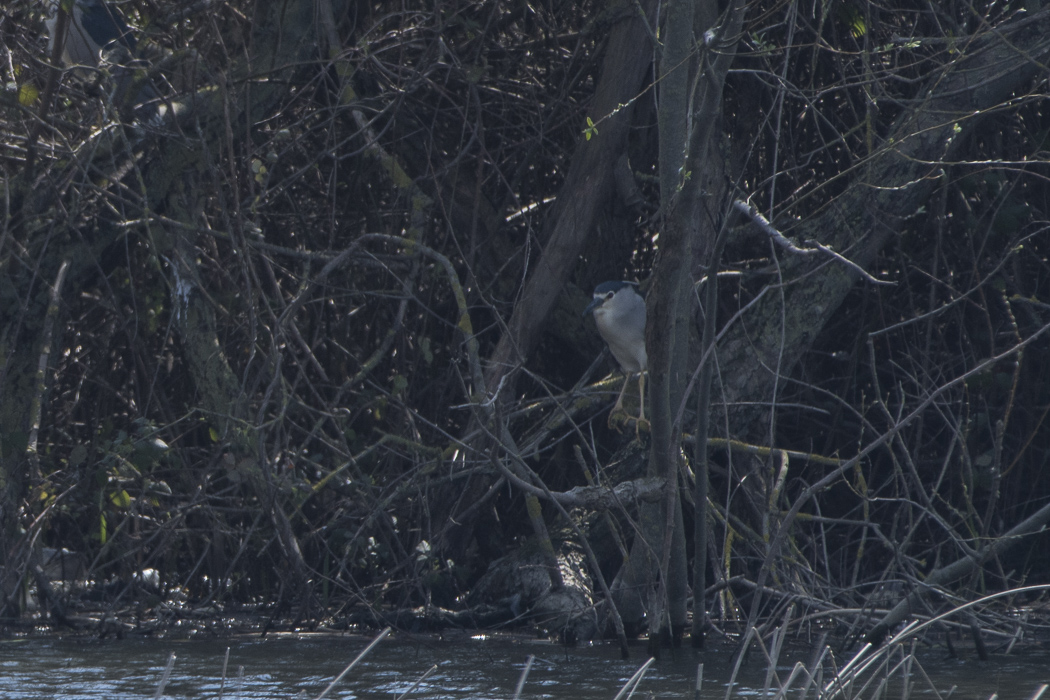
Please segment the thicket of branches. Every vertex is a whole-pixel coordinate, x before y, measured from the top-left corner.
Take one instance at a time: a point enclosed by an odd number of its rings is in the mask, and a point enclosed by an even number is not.
[[[197,601],[307,603],[305,616],[394,606],[457,605],[493,560],[533,534],[522,493],[506,479],[529,468],[555,493],[586,483],[585,464],[604,485],[643,475],[647,433],[609,429],[604,409],[620,385],[594,383],[613,364],[592,365],[603,344],[580,312],[598,281],[647,278],[661,247],[669,202],[661,202],[656,66],[609,120],[591,111],[612,35],[649,5],[611,2],[288,2],[278,8],[248,0],[119,3],[142,37],[148,76],[180,116],[161,124],[142,123],[109,99],[107,70],[60,73],[50,62],[40,5],[17,0],[3,10],[4,93],[2,266],[2,543],[9,566],[3,584],[5,616],[20,615],[17,592],[41,545],[84,552],[93,580],[123,579],[149,567]],[[1045,505],[1050,491],[1048,328],[1047,51],[1010,35],[1034,74],[993,104],[981,103],[980,82],[958,93],[958,139],[922,167],[923,204],[894,212],[874,175],[906,118],[995,36],[1016,26],[1049,27],[1047,13],[1030,2],[766,2],[748,3],[740,32],[705,44],[700,29],[690,58],[703,72],[720,52],[735,51],[713,137],[705,183],[707,227],[725,234],[717,308],[693,309],[688,376],[713,361],[708,584],[719,585],[718,617],[747,616],[735,596],[764,584],[823,606],[859,608],[877,589],[906,592],[948,562],[970,558]],[[550,239],[573,160],[629,114],[628,179],[601,207],[566,283],[511,378],[489,365]],[[1047,577],[1046,536],[1037,536],[971,570],[963,586],[987,591]],[[725,344],[758,328],[747,320],[757,302],[779,305],[784,354],[744,357],[723,344],[701,357],[702,322],[712,316]],[[843,230],[812,231],[852,192],[869,187],[879,233],[843,245]],[[817,242],[868,269],[842,301],[799,303],[791,292],[831,269],[854,272]],[[713,239],[699,242],[690,270],[697,300],[704,294]],[[647,62],[658,56],[664,8],[648,17]],[[776,377],[765,396],[744,398],[739,388],[756,375]],[[611,509],[629,543],[636,503]],[[595,545],[606,576],[614,576],[622,553]],[[573,540],[560,511],[545,500],[548,525]],[[677,476],[691,490],[695,465],[691,453]],[[769,229],[798,237],[796,251],[777,244]],[[820,481],[863,450],[865,456],[824,486]],[[694,519],[687,496],[684,516],[690,557]],[[683,426],[689,433],[696,400],[686,397]],[[739,199],[771,223],[733,207]],[[589,509],[572,512],[589,529]]]

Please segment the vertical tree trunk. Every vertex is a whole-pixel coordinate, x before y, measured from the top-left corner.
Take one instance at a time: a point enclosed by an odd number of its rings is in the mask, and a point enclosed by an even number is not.
[[[693,292],[692,263],[695,250],[711,251],[720,220],[717,187],[710,188],[720,168],[708,164],[708,154],[719,152],[712,144],[718,133],[722,89],[744,13],[744,2],[733,2],[725,15],[715,56],[707,45],[698,53],[707,60],[697,65],[693,27],[702,28],[716,16],[716,3],[684,1],[668,5],[664,50],[661,61],[660,165],[663,229],[648,302],[649,321],[647,330],[652,412],[652,439],[649,474],[664,479],[667,491],[657,515],[642,512],[642,525],[618,588],[630,609],[622,611],[626,622],[638,611],[640,590],[650,591],[650,645],[685,628],[688,581],[677,478],[682,426],[679,422],[688,378]],[[701,525],[706,522],[703,500],[696,515]]]
[[[669,640],[684,627],[686,612],[685,544],[677,476],[681,427],[673,426],[672,407],[680,403],[688,355],[690,276],[693,238],[687,213],[695,201],[692,191],[684,190],[688,152],[689,89],[696,62],[691,60],[694,7],[695,0],[673,0],[667,3],[663,28],[664,44],[659,67],[659,163],[662,222],[659,254],[653,271],[648,302],[647,343],[651,398],[651,445],[648,474],[663,479],[666,491],[661,503],[642,505],[639,527],[624,576],[619,579],[618,591],[624,592],[625,618],[638,623],[643,590],[646,594],[651,654],[656,652],[661,641]]]

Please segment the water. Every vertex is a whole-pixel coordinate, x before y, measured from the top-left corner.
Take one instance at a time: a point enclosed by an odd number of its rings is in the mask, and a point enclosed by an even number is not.
[[[293,637],[242,637],[224,640],[111,640],[17,639],[0,641],[0,698],[140,699],[153,697],[171,653],[177,655],[163,698],[218,698],[249,699],[316,697],[371,641],[358,636],[303,636]],[[391,637],[381,642],[327,697],[389,700],[403,694],[434,664],[438,668],[408,697],[432,700],[471,698],[511,699],[528,656],[536,657],[521,697],[582,700],[611,699],[646,659],[643,645],[633,648],[631,660],[621,661],[616,646],[601,645],[569,649],[542,641],[523,638],[460,638],[453,641],[432,637]],[[1050,656],[1017,655],[999,657],[988,662],[947,660],[942,650],[932,650],[918,658],[942,694],[956,685],[952,698],[985,700],[997,692],[1000,700],[1028,700],[1041,683],[1050,683]],[[634,698],[692,698],[699,655],[689,649],[678,649],[651,665]],[[723,700],[730,674],[731,649],[705,651],[704,700]],[[737,699],[760,696],[766,668],[756,660],[744,670],[732,696]],[[919,679],[914,696],[936,700],[936,695]],[[796,659],[791,657],[776,670],[782,680],[787,678]],[[230,651],[224,688],[222,670],[227,647]]]

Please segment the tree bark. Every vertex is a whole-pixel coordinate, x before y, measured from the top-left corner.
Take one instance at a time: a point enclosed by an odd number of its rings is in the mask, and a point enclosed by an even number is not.
[[[1032,80],[1050,54],[1050,10],[1043,10],[975,38],[958,40],[959,58],[946,66],[917,92],[921,97],[897,119],[881,148],[860,168],[863,173],[818,217],[800,224],[793,232],[798,239],[821,241],[863,268],[869,267],[880,250],[900,232],[897,224],[920,209],[937,185],[942,164],[980,124],[982,111],[1001,103]],[[752,406],[775,402],[776,375],[772,367],[786,374],[836,312],[860,276],[857,271],[829,258],[818,261],[789,259],[784,264],[785,277],[794,279],[783,291],[783,304],[773,295],[767,295],[733,327],[728,329],[718,348],[725,374],[734,380],[722,388],[725,406],[741,405],[749,407],[730,410],[732,428],[739,437],[753,437],[765,412]]]
[[[699,193],[690,179],[689,87],[698,68],[693,49],[694,0],[675,0],[666,4],[658,87],[660,102],[658,118],[660,152],[661,236],[647,304],[648,318],[646,340],[648,353],[651,400],[651,441],[648,474],[665,482],[664,500],[655,506],[655,512],[642,514],[641,525],[630,554],[649,564],[628,567],[627,571],[645,577],[644,581],[634,581],[631,588],[647,591],[650,654],[658,654],[658,645],[673,638],[685,625],[685,546],[677,475],[681,429],[673,423],[672,407],[679,403],[686,380],[691,292],[691,260],[696,228],[695,216]]]
[[[653,273],[648,308],[647,344],[649,359],[652,417],[649,475],[666,483],[665,499],[653,513],[643,503],[639,529],[629,561],[617,583],[625,619],[637,624],[643,611],[642,594],[647,591],[651,653],[660,640],[676,636],[685,626],[688,582],[683,525],[677,476],[681,442],[681,406],[685,398],[694,305],[692,265],[696,249],[711,252],[719,224],[717,193],[722,189],[712,175],[721,169],[710,164],[708,154],[719,152],[714,145],[722,102],[722,89],[744,14],[744,3],[734,3],[726,13],[716,57],[698,65],[693,25],[706,32],[717,16],[716,3],[677,2],[668,7],[660,84],[660,184],[663,219],[659,254]],[[694,75],[698,89],[690,94]],[[707,46],[699,55],[707,56]]]

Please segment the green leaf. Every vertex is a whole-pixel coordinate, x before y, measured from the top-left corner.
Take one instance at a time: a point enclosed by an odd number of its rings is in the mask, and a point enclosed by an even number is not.
[[[836,10],[839,18],[848,28],[852,36],[856,39],[862,38],[868,32],[864,16],[857,7],[855,7],[850,3],[841,3],[836,6]]]
[[[599,133],[592,119],[588,116],[586,119],[587,126],[584,131],[584,136],[587,141],[591,140],[592,136],[595,136]]]
[[[119,508],[127,508],[131,502],[131,498],[126,490],[121,489],[121,490],[114,492],[109,495],[109,499],[113,505]]]
[[[27,83],[20,86],[18,95],[18,99],[20,106],[29,107],[36,103],[39,97],[39,91],[34,85]]]
[[[853,20],[851,24],[851,33],[856,38],[861,38],[868,32],[863,18],[858,14]]]

